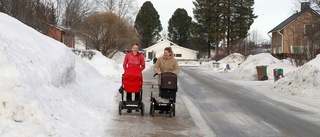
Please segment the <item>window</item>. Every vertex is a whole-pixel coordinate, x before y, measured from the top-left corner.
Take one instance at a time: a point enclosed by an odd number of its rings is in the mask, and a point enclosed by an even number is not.
[[[175,57],[182,57],[182,54],[174,54]]]
[[[153,52],[148,52],[148,59],[152,60],[150,59],[152,59]]]
[[[301,53],[304,53],[308,51],[308,47],[306,46],[290,46],[291,53],[299,53],[297,54]]]
[[[306,24],[304,26],[304,34],[308,35],[310,32],[312,25]]]
[[[283,53],[282,48],[281,44],[280,46],[279,44],[278,49],[279,53]]]

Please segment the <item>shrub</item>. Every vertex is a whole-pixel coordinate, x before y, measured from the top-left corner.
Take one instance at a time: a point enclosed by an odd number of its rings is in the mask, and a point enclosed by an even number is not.
[[[87,59],[91,60],[95,54],[95,52],[91,50],[86,50],[72,49],[72,50],[77,56],[81,56],[83,58],[89,58]]]

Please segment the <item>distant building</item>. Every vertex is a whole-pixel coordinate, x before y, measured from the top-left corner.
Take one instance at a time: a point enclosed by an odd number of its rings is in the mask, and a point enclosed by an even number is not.
[[[151,46],[144,49],[143,50],[145,54],[145,58],[151,60],[155,57],[157,57],[157,58],[163,55],[164,49],[167,47],[171,47],[174,53],[175,58],[178,60],[197,60],[197,57],[198,51],[183,47],[180,46],[166,39],[164,40],[159,42]]]
[[[68,47],[73,48],[75,47],[75,40],[74,36],[66,36],[66,31],[68,31],[64,28],[60,26],[58,26],[50,25],[49,31],[47,35],[52,38],[63,43]]]

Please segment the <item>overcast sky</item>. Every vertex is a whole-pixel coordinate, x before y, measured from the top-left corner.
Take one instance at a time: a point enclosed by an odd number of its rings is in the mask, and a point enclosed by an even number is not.
[[[296,6],[294,5],[295,1],[296,0],[255,0],[254,11],[254,13],[259,16],[258,17],[254,22],[255,23],[251,26],[251,30],[257,30],[258,34],[261,35],[262,40],[263,39],[269,39],[269,37],[266,32],[268,32],[283,21],[293,14]],[[163,30],[167,30],[168,22],[171,17],[176,9],[179,8],[183,8],[187,11],[189,16],[193,17],[193,13],[192,11],[194,7],[193,3],[191,2],[194,0],[149,0],[153,5],[157,11],[160,16],[160,20],[163,27]],[[143,3],[148,0],[137,0],[139,7],[141,7]]]

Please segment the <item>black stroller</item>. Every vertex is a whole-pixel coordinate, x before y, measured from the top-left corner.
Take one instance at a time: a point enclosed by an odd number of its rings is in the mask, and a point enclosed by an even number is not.
[[[128,109],[135,110],[140,109],[141,111],[141,116],[144,116],[144,103],[142,101],[142,92],[143,94],[142,87],[142,77],[141,80],[141,84],[136,82],[131,82],[124,84],[124,75],[122,75],[122,85],[119,90],[119,91],[121,94],[121,101],[119,101],[119,115],[122,115],[122,109]],[[140,90],[140,95],[139,93],[140,98],[139,101],[129,101],[125,100],[124,102],[124,92],[125,90],[127,95],[127,90],[126,90],[127,88],[130,92],[132,89],[139,90]],[[128,76],[131,77],[129,81],[132,80],[132,76]]]
[[[164,102],[158,101],[153,97],[152,96],[153,93],[151,91],[151,97],[150,114],[152,116],[154,116],[155,110],[157,110],[168,111],[170,117],[175,116],[175,107],[176,97],[176,93],[178,89],[177,84],[177,75],[173,73],[169,72],[164,72],[166,73],[161,73],[161,83],[159,87],[159,95],[161,98],[168,99],[168,102]],[[155,73],[154,77],[156,75]]]

